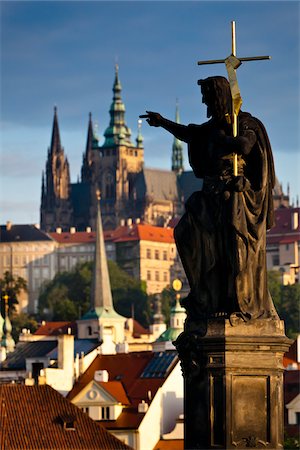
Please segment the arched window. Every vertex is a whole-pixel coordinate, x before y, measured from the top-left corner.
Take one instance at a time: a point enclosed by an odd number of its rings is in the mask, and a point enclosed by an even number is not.
[[[113,198],[114,196],[114,180],[112,174],[109,172],[108,172],[105,177],[105,197],[108,198]]]

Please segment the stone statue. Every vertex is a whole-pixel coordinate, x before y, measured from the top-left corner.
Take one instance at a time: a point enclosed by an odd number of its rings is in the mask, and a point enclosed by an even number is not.
[[[151,126],[162,127],[179,139],[188,144],[189,161],[196,177],[203,178],[203,187],[201,191],[194,192],[185,204],[186,211],[174,231],[175,240],[191,289],[189,296],[184,300],[183,304],[187,311],[187,323],[218,316],[232,317],[239,316],[246,321],[252,319],[277,317],[267,286],[266,255],[266,231],[273,225],[273,207],[272,190],[275,179],[272,151],[266,131],[262,123],[248,113],[241,111],[238,116],[238,136],[233,138],[231,121],[232,115],[232,99],[230,85],[225,77],[215,76],[198,81],[207,110],[208,121],[200,125],[190,124],[186,126],[167,120],[158,113],[149,111],[143,116]],[[233,154],[237,154],[237,175],[233,175]]]

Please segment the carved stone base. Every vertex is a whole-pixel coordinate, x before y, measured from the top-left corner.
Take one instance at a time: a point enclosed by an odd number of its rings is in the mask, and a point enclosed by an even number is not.
[[[256,448],[283,449],[283,355],[292,343],[285,335],[283,321],[271,319],[259,319],[245,323],[240,319],[217,318],[208,321],[201,335],[194,332],[183,332],[175,342],[181,361],[185,382],[185,449],[237,449]]]

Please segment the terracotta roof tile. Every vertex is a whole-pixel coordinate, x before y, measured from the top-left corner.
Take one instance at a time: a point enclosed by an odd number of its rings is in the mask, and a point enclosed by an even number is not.
[[[124,387],[127,394],[136,380],[142,373],[144,369],[153,356],[153,352],[147,351],[149,352],[134,352],[126,354],[108,355],[98,355],[91,364],[86,371],[75,384],[72,390],[67,396],[70,400],[76,396],[94,377],[95,371],[102,370],[107,370],[109,374],[109,381],[122,381]]]
[[[109,374],[109,380],[114,381],[121,381],[130,404],[130,406],[124,408],[117,420],[100,422],[108,429],[122,429],[126,428],[133,429],[137,429],[145,414],[138,412],[138,405],[143,400],[150,404],[158,390],[164,382],[166,377],[161,375],[159,378],[151,369],[151,366],[156,365],[161,354],[155,354],[151,352],[133,352],[131,353],[112,355],[98,355],[88,369],[80,378],[66,398],[72,400],[94,377],[95,371],[102,370],[107,370]],[[164,373],[168,374],[178,360],[175,352],[169,352]],[[160,362],[164,362],[166,358],[164,356]],[[144,376],[145,372],[149,372],[149,376]],[[101,384],[105,389],[105,383]]]
[[[77,327],[76,322],[58,321],[56,322],[47,322],[39,327],[34,334],[35,335],[52,336],[54,336],[62,334],[67,334],[68,330],[68,328],[71,328],[71,332],[74,336],[77,332]]]
[[[184,450],[184,440],[182,439],[169,439],[167,440],[160,440],[156,445],[153,450]]]
[[[124,389],[122,382],[118,381],[109,381],[107,382],[98,382],[98,384],[102,387],[115,398],[118,402],[123,404],[124,405],[130,405],[130,402]]]
[[[51,449],[61,450],[100,449],[118,450],[130,448],[105,430],[102,426],[96,423],[80,410],[48,385],[36,386],[14,385],[0,385],[0,418],[1,422],[0,435],[0,448],[7,450],[24,449],[28,450]],[[66,429],[69,423],[71,429]]]
[[[94,243],[96,239],[96,233],[94,232],[77,232],[73,233],[67,232],[55,233],[57,232],[51,232],[53,233],[48,233],[49,236],[57,242],[63,244],[63,243],[67,244],[82,243]]]

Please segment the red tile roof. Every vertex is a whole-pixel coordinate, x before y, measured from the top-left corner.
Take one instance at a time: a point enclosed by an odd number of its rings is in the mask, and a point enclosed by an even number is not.
[[[297,212],[299,219],[300,219],[300,208],[280,208],[275,210],[274,215],[275,219],[275,223],[274,227],[270,230],[270,234],[282,233],[286,233],[288,231],[296,231],[300,232],[300,220],[298,222],[298,226],[296,230],[292,230],[292,215]]]
[[[110,230],[104,231],[104,237],[105,241],[121,242],[126,241],[136,241],[143,240],[161,242],[174,243],[173,230],[172,228],[158,227],[146,224],[134,224],[130,226],[120,226],[114,230]],[[58,233],[54,232],[49,234],[49,236],[60,244],[71,244],[94,243],[96,238],[96,232],[77,232],[73,233],[67,232]]]
[[[143,370],[152,358],[153,353],[149,351],[145,352],[136,352],[113,355],[98,355],[91,364],[86,371],[75,384],[73,388],[70,392],[67,397],[70,400],[74,398],[94,377],[95,371],[104,370],[108,371],[110,381],[121,381],[126,391],[127,395],[132,388],[137,378],[142,374]]]
[[[184,450],[184,440],[182,439],[170,439],[168,440],[160,440],[156,445],[153,450]]]
[[[36,386],[14,385],[0,385],[0,418],[1,422],[0,437],[0,448],[7,450],[23,449],[30,450],[49,449],[62,450],[101,449],[118,450],[130,448],[105,430],[102,426],[96,423],[78,408],[67,400],[56,391],[48,385]],[[66,422],[70,422],[71,428],[66,430]]]
[[[71,244],[90,243],[88,242],[94,243],[96,239],[96,233],[94,232],[77,232],[73,233],[67,232],[55,233],[57,232],[51,232],[53,233],[48,233],[50,237],[56,241],[57,242],[62,244],[64,243]]]
[[[62,334],[67,334],[68,332],[68,328],[71,328],[71,334],[75,335],[77,332],[77,326],[75,322],[61,321],[57,321],[53,322],[47,322],[43,324],[35,331],[34,335],[53,336],[59,335]]]
[[[145,368],[155,355],[152,352],[144,351],[142,352],[135,352],[123,354],[109,355],[98,355],[86,371],[80,378],[68,395],[67,398],[71,401],[94,377],[95,371],[102,370],[107,370],[109,374],[109,380],[115,380],[121,382],[130,402],[130,406],[125,407],[119,417],[114,421],[101,421],[102,425],[111,430],[123,428],[136,429],[145,415],[142,413],[138,413],[138,406],[144,399],[149,405],[154,397],[158,389],[163,385],[165,378],[151,377],[145,378],[141,376]],[[105,383],[101,384],[105,389]]]
[[[124,389],[122,382],[118,381],[110,381],[106,382],[96,382],[115,398],[118,402],[123,404],[124,405],[130,405],[130,402]]]

